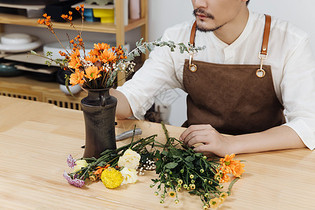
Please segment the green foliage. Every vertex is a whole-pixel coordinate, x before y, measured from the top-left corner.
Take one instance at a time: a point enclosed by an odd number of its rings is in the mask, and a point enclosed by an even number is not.
[[[130,148],[141,155],[140,165],[148,160],[155,161],[155,171],[158,177],[152,180],[153,184],[149,187],[156,187],[155,195],[160,195],[160,203],[164,203],[165,198],[168,196],[175,197],[175,203],[179,203],[178,194],[179,191],[184,190],[190,194],[199,196],[205,208],[210,206],[211,199],[220,198],[223,200],[222,194],[229,195],[233,185],[239,178],[235,178],[231,183],[226,193],[222,190],[223,186],[219,182],[218,175],[220,175],[219,169],[221,166],[219,159],[215,158],[209,159],[205,156],[203,154],[194,152],[193,148],[187,147],[180,141],[175,138],[169,136],[164,124],[162,124],[167,141],[163,144],[155,140],[157,135],[153,135],[136,141],[132,138],[132,142],[115,150],[106,150],[100,154],[100,158],[82,158],[87,161],[88,165],[77,172],[68,174],[73,178],[78,177],[83,180],[88,179],[95,170],[99,167],[103,167],[109,165],[112,167],[116,167],[118,163],[119,157],[123,155],[126,150]]]
[[[218,173],[217,169],[220,167],[219,160],[218,158],[209,159],[201,153],[196,153],[193,149],[186,146],[180,141],[175,138],[169,137],[168,132],[162,123],[167,140],[162,151],[157,150],[154,154],[154,157],[156,161],[156,174],[158,174],[158,178],[152,180],[153,183],[151,187],[157,186],[156,195],[160,195],[161,203],[164,203],[164,200],[168,192],[173,191],[176,195],[175,203],[179,203],[177,191],[184,190],[189,192],[190,194],[199,196],[205,207],[209,206],[210,199],[220,197],[222,193],[222,187],[218,180],[215,178]],[[228,193],[228,194],[236,180],[231,183]]]
[[[173,41],[162,41],[159,39],[155,41],[151,42],[143,42],[143,38],[136,42],[136,48],[134,49],[129,53],[128,52],[127,59],[125,60],[129,61],[134,60],[134,58],[141,55],[141,54],[145,54],[147,49],[150,53],[154,48],[155,46],[160,47],[165,47],[165,46],[169,47],[171,52],[173,52],[178,48],[179,48],[179,52],[183,54],[183,53],[187,52],[188,53],[194,53],[199,51],[205,49],[205,46],[201,47],[196,47],[188,43],[188,45],[186,45],[183,43],[179,43],[177,44]]]

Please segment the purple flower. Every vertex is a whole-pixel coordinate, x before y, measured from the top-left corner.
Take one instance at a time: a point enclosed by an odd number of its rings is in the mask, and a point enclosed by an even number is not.
[[[70,154],[67,159],[67,163],[70,168],[72,168],[77,164],[75,163],[76,161],[72,156],[71,154]]]
[[[63,177],[64,175],[64,177],[68,182],[70,184],[76,187],[80,187],[79,188],[83,187],[85,183],[84,180],[78,179],[77,178],[73,179],[69,176],[67,172],[64,172]]]

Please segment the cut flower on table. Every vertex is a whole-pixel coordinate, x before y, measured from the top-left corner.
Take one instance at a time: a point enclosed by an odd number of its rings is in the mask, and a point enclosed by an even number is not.
[[[217,208],[225,201],[230,194],[234,183],[239,179],[244,171],[244,164],[235,159],[235,154],[225,156],[225,158],[209,158],[200,153],[195,153],[193,149],[184,145],[181,141],[168,136],[168,132],[162,123],[167,142],[164,144],[155,140],[156,134],[136,141],[132,140],[130,143],[115,150],[105,150],[98,159],[94,158],[81,158],[87,162],[86,166],[75,172],[65,173],[64,176],[69,183],[77,187],[83,187],[85,183],[101,180],[107,188],[112,189],[124,184],[136,183],[138,177],[137,173],[143,172],[143,170],[148,169],[155,170],[157,177],[152,179],[151,188],[156,188],[155,195],[160,197],[160,203],[164,203],[166,198],[173,199],[176,204],[180,202],[180,196],[178,192],[185,191],[192,195],[197,195],[201,200],[204,209],[209,208]],[[70,168],[74,164],[69,163],[75,163],[79,160],[74,161],[69,157],[67,161]],[[227,190],[222,184],[230,180],[234,176]],[[156,167],[151,167],[153,162]],[[150,163],[150,167],[146,166]]]
[[[131,169],[136,169],[138,168],[141,157],[138,153],[130,149],[127,149],[124,153],[124,155],[119,158],[118,165],[120,167],[125,167]]]

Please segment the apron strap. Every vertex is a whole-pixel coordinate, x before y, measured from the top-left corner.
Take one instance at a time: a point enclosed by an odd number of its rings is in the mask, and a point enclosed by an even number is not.
[[[267,55],[268,47],[269,38],[270,32],[271,20],[271,16],[265,14],[265,25],[263,39],[261,50],[260,54],[265,56]],[[194,46],[195,44],[196,26],[196,21],[195,21],[192,27],[190,37],[190,44]]]
[[[271,20],[271,16],[265,14],[265,25],[263,39],[261,50],[260,54],[266,56],[267,56],[268,46],[270,31]]]
[[[192,27],[190,37],[190,43],[193,47],[195,45],[195,41],[196,27],[196,21],[195,21]]]

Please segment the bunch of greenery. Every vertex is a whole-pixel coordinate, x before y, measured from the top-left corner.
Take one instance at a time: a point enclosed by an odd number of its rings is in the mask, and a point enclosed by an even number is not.
[[[243,170],[244,165],[238,160],[233,160],[234,155],[228,156],[220,159],[216,157],[210,159],[202,154],[194,152],[193,148],[187,146],[175,138],[169,136],[168,132],[163,122],[162,125],[166,138],[166,143],[164,144],[155,140],[157,134],[135,141],[133,136],[131,143],[114,150],[106,150],[101,154],[99,158],[81,158],[86,164],[78,170],[64,175],[69,183],[77,187],[82,187],[88,181],[97,181],[101,179],[101,174],[109,168],[121,170],[118,162],[120,157],[122,157],[127,150],[131,150],[137,153],[141,156],[138,169],[140,175],[143,169],[148,169],[144,166],[154,162],[156,166],[149,169],[155,169],[158,178],[152,179],[153,183],[150,187],[157,187],[155,194],[156,196],[160,195],[160,203],[163,203],[167,196],[175,199],[175,203],[179,203],[178,192],[184,190],[188,191],[190,194],[199,196],[203,204],[203,209],[212,208],[216,208],[221,205],[226,198],[230,193],[233,185],[239,178]],[[232,174],[236,177],[230,184],[227,190],[224,190],[222,183],[228,181],[230,177],[226,174]],[[116,175],[112,174],[111,177],[117,179],[118,172],[116,171]],[[70,162],[79,163],[79,161],[72,161],[71,156]],[[116,187],[120,186],[121,181],[114,186]],[[103,183],[109,188],[115,188],[107,186],[102,179]],[[71,165],[68,158],[68,165]]]
[[[179,202],[177,191],[186,190],[191,194],[199,196],[204,205],[205,209],[209,207],[218,207],[230,193],[232,186],[238,179],[237,177],[232,181],[226,193],[222,189],[221,179],[223,174],[220,169],[222,166],[219,158],[214,157],[209,159],[201,153],[194,152],[193,148],[187,146],[175,138],[169,137],[168,132],[163,124],[162,124],[167,140],[166,144],[164,146],[162,151],[157,150],[154,155],[156,162],[156,173],[160,176],[156,179],[152,179],[153,183],[151,187],[157,186],[157,190],[155,193],[158,197],[159,193],[161,198],[160,202],[163,203],[167,195],[175,198],[175,203]]]

